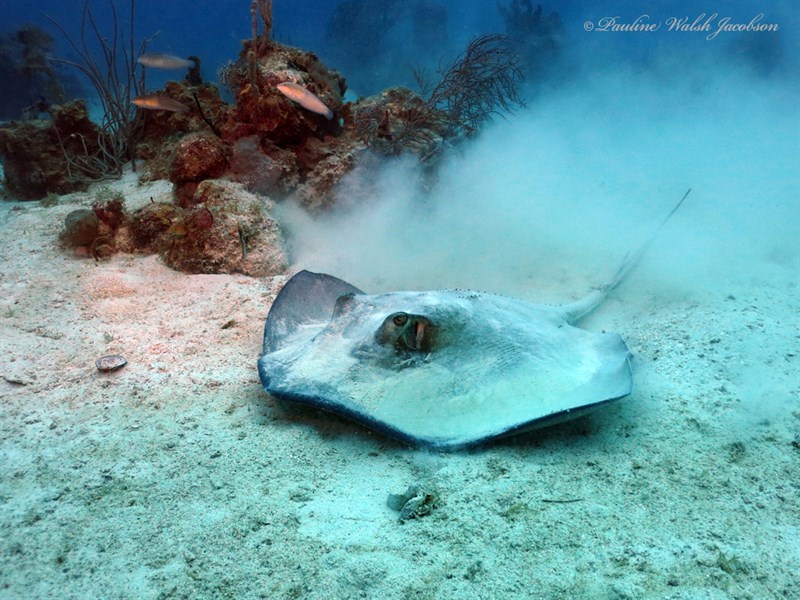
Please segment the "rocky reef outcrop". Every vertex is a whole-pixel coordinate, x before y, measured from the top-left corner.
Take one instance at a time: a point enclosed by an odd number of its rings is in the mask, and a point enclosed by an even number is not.
[[[85,102],[79,100],[50,108],[51,118],[26,121],[13,121],[0,126],[0,154],[3,160],[6,189],[17,198],[23,200],[37,200],[50,193],[63,194],[85,189],[91,180],[83,171],[84,165],[92,160],[102,160],[102,150],[99,143],[101,134],[99,127],[89,118]]]
[[[161,248],[160,253],[165,263],[174,269],[194,273],[241,273],[255,277],[271,276],[283,272],[288,265],[281,232],[277,222],[270,215],[271,201],[256,196],[244,190],[240,184],[224,180],[204,180],[196,189],[191,207],[183,209],[175,215],[170,226],[158,242]]]
[[[311,212],[325,211],[335,203],[337,184],[352,170],[378,156],[416,155],[432,174],[445,140],[472,135],[493,114],[521,102],[515,93],[522,73],[503,36],[478,36],[453,63],[440,68],[441,82],[420,87],[429,91],[422,95],[402,87],[389,88],[376,95],[345,103],[346,81],[341,74],[326,67],[315,54],[270,39],[271,2],[252,2],[253,38],[245,41],[238,59],[219,70],[219,79],[234,99],[233,105],[223,101],[216,86],[201,82],[198,57],[191,57],[194,65],[183,81],[170,81],[159,91],[133,102],[139,109],[126,114],[127,99],[120,100],[114,138],[87,117],[85,105],[78,102],[51,109],[51,120],[0,126],[0,154],[4,158],[8,190],[18,197],[37,198],[53,192],[60,194],[84,187],[97,175],[120,174],[124,163],[135,155],[141,181],[167,179],[174,185],[171,201],[154,202],[128,213],[121,200],[94,203],[91,211],[76,212],[68,218],[61,238],[63,245],[84,249],[97,260],[119,251],[158,252],[169,267],[193,273],[242,273],[260,277],[285,270],[287,259],[279,226],[270,215],[272,201],[292,197]],[[124,153],[113,154],[113,169],[90,169],[108,158],[116,140],[123,144]],[[264,33],[257,35],[256,8],[264,21]]]
[[[313,192],[300,194],[301,201],[311,197],[320,201],[307,203],[308,207],[318,208],[326,205],[325,197],[329,196],[331,173],[345,172],[351,168],[332,164],[338,155],[348,164],[352,164],[352,153],[364,146],[344,128],[343,97],[346,91],[345,79],[337,72],[327,69],[314,54],[270,40],[258,42],[247,41],[238,60],[220,70],[220,78],[235,97],[235,103],[220,126],[222,139],[233,147],[233,160],[229,176],[255,191],[280,197],[295,192],[301,188]],[[282,94],[276,86],[286,82],[294,83],[318,97],[333,113],[332,119],[305,109]]]
[[[184,207],[170,202],[151,202],[132,212],[125,210],[123,195],[119,193],[100,192],[92,207],[76,209],[67,214],[60,239],[63,246],[75,249],[78,254],[100,260],[119,252],[146,254],[158,253],[166,264],[174,269],[191,273],[241,273],[256,277],[276,275],[284,271],[288,264],[284,241],[279,225],[269,212],[275,206],[269,199],[246,191],[241,184],[222,179],[203,180],[196,188],[191,203]]]

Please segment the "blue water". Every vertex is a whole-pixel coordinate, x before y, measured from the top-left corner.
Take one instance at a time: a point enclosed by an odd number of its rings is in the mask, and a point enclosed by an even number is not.
[[[693,20],[701,15],[713,16],[711,34],[722,19],[729,17],[731,23],[747,23],[759,13],[765,14],[762,22],[779,24],[782,50],[779,68],[786,74],[797,72],[799,16],[796,3],[791,0],[720,2],[714,7],[705,2],[683,1],[638,2],[621,0],[600,2],[568,0],[564,2],[543,4],[545,14],[557,10],[564,24],[563,49],[570,58],[583,63],[589,59],[593,68],[618,63],[648,64],[664,56],[679,53],[687,66],[697,59],[724,53],[729,47],[746,39],[747,34],[725,33],[710,41],[704,39],[707,34],[667,32],[670,17]],[[366,4],[376,16],[386,12],[394,19],[370,49],[372,73],[354,76],[360,82],[378,81],[383,85],[402,83],[411,84],[410,68],[420,64],[434,67],[462,50],[470,39],[485,33],[504,33],[505,25],[495,3],[481,0],[459,2],[456,10],[450,3],[433,0],[404,1],[370,0]],[[150,47],[152,51],[186,56],[195,54],[202,57],[206,78],[213,80],[217,68],[238,55],[241,40],[250,36],[249,2],[162,2],[158,0],[138,0],[135,4],[136,35],[140,39],[158,34]],[[316,52],[331,67],[341,70],[346,77],[355,75],[360,67],[357,62],[343,57],[348,47],[358,48],[360,39],[355,26],[345,37],[352,38],[343,44],[331,44],[326,32],[339,3],[335,0],[274,1],[274,34],[277,39]],[[46,13],[58,21],[71,33],[77,33],[83,1],[79,0],[44,0],[33,4],[20,0],[1,0],[2,31],[9,32],[26,23],[38,25],[58,36],[53,27],[40,13]],[[438,32],[423,45],[413,46],[410,12],[426,5],[447,6],[444,26],[436,25]],[[603,17],[619,17],[619,23],[631,23],[645,15],[644,22],[662,23],[658,32],[585,32],[584,25],[587,20],[597,24]],[[93,0],[89,4],[100,28],[111,27],[109,3]],[[122,29],[128,30],[129,4],[116,1]],[[410,71],[393,69],[395,64],[406,64]],[[69,52],[60,40],[59,49],[69,56]],[[375,93],[376,88],[362,93]]]

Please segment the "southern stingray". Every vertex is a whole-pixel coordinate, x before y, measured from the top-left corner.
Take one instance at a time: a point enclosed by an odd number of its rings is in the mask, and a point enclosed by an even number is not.
[[[471,290],[404,291],[370,295],[335,277],[307,271],[298,272],[280,289],[266,320],[262,358],[257,362],[264,390],[278,398],[331,411],[412,444],[438,449],[457,449],[578,416],[601,405],[630,394],[632,387],[630,351],[617,333],[594,333],[575,326],[576,322],[596,308],[633,269],[661,228],[688,196],[688,191],[639,251],[627,257],[612,280],[576,302],[560,305],[544,305]]]

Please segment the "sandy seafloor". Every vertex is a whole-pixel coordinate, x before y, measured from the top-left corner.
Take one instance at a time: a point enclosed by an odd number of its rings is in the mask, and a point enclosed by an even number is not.
[[[584,324],[588,329],[620,331],[635,355],[635,392],[629,397],[583,419],[470,451],[441,454],[415,450],[328,415],[287,410],[263,392],[256,371],[264,318],[284,278],[260,280],[238,275],[188,275],[169,270],[154,256],[119,255],[101,263],[60,250],[56,239],[67,211],[91,204],[91,194],[77,194],[48,209],[32,203],[3,202],[0,211],[0,598],[383,598],[568,598],[759,599],[800,597],[800,414],[798,407],[798,295],[791,260],[735,289],[717,289],[706,298],[660,298],[630,285]],[[385,499],[417,481],[438,491],[439,505],[430,516],[400,524]],[[170,193],[166,183],[137,187],[129,178],[119,183],[131,204]],[[99,375],[94,359],[108,353],[122,353],[130,362],[122,371]],[[556,280],[535,282],[549,294],[575,294]]]

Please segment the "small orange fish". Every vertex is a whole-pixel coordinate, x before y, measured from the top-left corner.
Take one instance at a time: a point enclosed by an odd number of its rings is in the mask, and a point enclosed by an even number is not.
[[[190,68],[194,66],[194,62],[192,61],[175,56],[166,54],[144,54],[138,57],[137,62],[147,67],[162,69],[175,69]]]
[[[276,86],[279,91],[288,98],[310,111],[325,116],[329,121],[333,116],[333,112],[314,94],[304,87],[292,82],[283,82]]]
[[[131,101],[138,107],[151,110],[162,110],[176,112],[186,112],[190,110],[189,107],[182,103],[167,97],[153,94],[154,95],[138,96]]]

